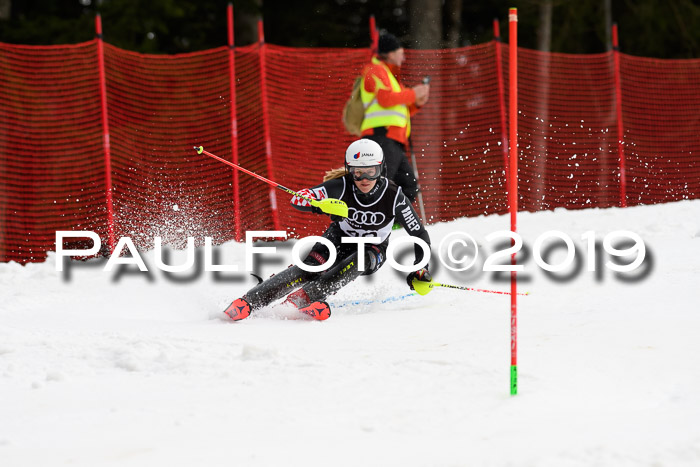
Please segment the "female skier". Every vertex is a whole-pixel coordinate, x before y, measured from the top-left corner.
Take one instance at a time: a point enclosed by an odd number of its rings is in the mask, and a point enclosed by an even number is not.
[[[360,276],[375,273],[383,264],[393,224],[396,220],[412,236],[418,237],[430,246],[430,238],[411,204],[396,184],[385,177],[386,169],[382,148],[373,140],[361,139],[350,144],[345,153],[345,170],[341,177],[328,180],[310,189],[299,190],[300,195],[318,200],[333,198],[344,201],[348,207],[348,218],[331,216],[332,222],[323,235],[335,246],[336,262],[323,272],[308,272],[294,265],[255,286],[242,297],[235,300],[224,312],[232,319],[240,320],[249,316],[251,312],[266,306],[286,295],[285,303],[291,304],[302,312],[318,320],[326,320],[330,315],[330,308],[325,298]],[[325,264],[331,256],[329,249],[320,242],[315,244],[303,261],[304,265],[317,266]],[[364,252],[364,271],[358,267],[358,245],[354,243],[342,243],[342,237],[376,237],[379,243],[366,245]],[[406,277],[409,286],[413,291],[413,279],[430,282],[432,278],[426,267],[411,273]],[[322,213],[305,199],[296,196],[290,201],[297,210]],[[423,259],[423,250],[415,244],[415,265]]]

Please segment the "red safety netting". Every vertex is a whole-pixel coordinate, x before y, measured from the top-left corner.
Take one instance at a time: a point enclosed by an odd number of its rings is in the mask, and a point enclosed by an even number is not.
[[[626,163],[627,197],[628,205],[659,203],[700,197],[700,60],[662,60],[630,56],[621,54],[621,77],[624,138],[624,150]]]
[[[519,139],[519,209],[531,211],[561,207],[569,208],[606,207],[619,205],[620,195],[619,177],[620,169],[617,145],[613,63],[611,54],[585,55],[553,54],[520,48],[518,55],[519,87],[518,91],[519,107],[518,129]],[[505,60],[509,54],[505,51]]]
[[[272,136],[272,151],[275,166],[271,175],[286,187],[296,190],[320,183],[326,171],[343,166],[345,149],[356,138],[346,133],[341,119],[342,109],[348,97],[354,80],[371,56],[368,50],[322,49],[300,49],[266,45],[270,129]],[[328,223],[328,218],[298,211],[289,205],[290,196],[279,192],[281,225],[291,234],[305,235],[322,233]]]
[[[266,159],[266,147],[261,92],[260,46],[256,45],[237,48],[235,54],[236,88],[237,98],[238,143],[239,164],[249,170],[269,178],[268,165]],[[239,174],[240,222],[242,236],[246,230],[274,230],[271,214],[272,209],[270,194],[275,189],[246,174]],[[277,191],[276,196],[286,200],[285,194]]]
[[[233,226],[232,201],[232,176],[218,162],[195,153],[193,145],[205,144],[208,150],[228,157],[231,152],[229,102],[228,55],[226,47],[200,53],[171,56],[145,55],[126,51],[105,44],[105,68],[107,80],[107,106],[111,144],[114,202],[115,236],[130,236],[138,246],[149,246],[155,236],[162,236],[164,243],[183,246],[188,236],[195,236],[201,244],[204,236],[212,236],[216,242],[230,239]]]
[[[328,219],[289,208],[289,196],[243,173],[234,187],[234,170],[193,150],[195,144],[230,161],[237,153],[239,164],[294,190],[319,183],[325,171],[342,165],[344,150],[354,138],[346,133],[339,117],[354,80],[370,57],[368,49],[303,49],[257,44],[230,50],[226,47],[174,56],[136,54],[105,44],[104,50],[111,165],[105,164],[97,41],[74,46],[36,47],[0,45],[0,261],[40,261],[54,248],[55,230],[93,230],[108,242],[107,173],[112,176],[115,235],[133,237],[138,247],[149,247],[157,234],[173,246],[184,246],[187,236],[194,236],[199,245],[207,235],[218,244],[250,230],[272,230],[276,225],[296,236],[321,233]],[[614,52],[596,55],[550,54],[519,49],[519,178],[520,210],[619,206],[624,187],[628,204],[655,203],[700,197],[700,60],[656,60],[620,55],[624,177],[617,142],[618,119]],[[499,83],[497,43],[437,51],[408,50],[401,80],[410,87],[429,74],[432,78],[430,102],[413,119],[413,151],[420,175],[428,222],[446,221],[458,217],[507,212],[506,178],[508,77],[508,49],[501,48],[502,76]],[[235,67],[235,110],[229,72]]]
[[[410,86],[418,84],[424,76],[431,76],[430,101],[412,119],[412,131],[413,149],[424,199],[427,221],[431,223],[467,216],[507,211],[501,119],[498,87],[497,83],[495,42],[463,48],[434,51],[407,51],[407,59],[402,71],[405,83]]]
[[[504,189],[503,156],[501,144],[498,95],[495,79],[495,60],[493,43],[479,46],[441,51],[407,51],[407,59],[403,67],[402,81],[409,86],[419,83],[426,74],[431,76],[433,85],[430,103],[414,117],[413,149],[419,171],[428,222],[447,220],[462,216],[500,212],[506,209]],[[342,166],[345,148],[354,138],[345,132],[340,117],[354,80],[371,57],[369,50],[297,49],[267,45],[267,69],[274,168],[280,182],[293,189],[320,183],[324,171]],[[327,224],[326,219],[297,211],[280,202],[281,224],[291,227],[298,234],[320,233]]]
[[[96,41],[72,46],[33,47],[0,44],[0,261],[44,261],[47,251],[55,250],[55,236],[57,230],[91,230],[106,238],[105,172],[99,99],[99,83],[95,65],[97,53]]]

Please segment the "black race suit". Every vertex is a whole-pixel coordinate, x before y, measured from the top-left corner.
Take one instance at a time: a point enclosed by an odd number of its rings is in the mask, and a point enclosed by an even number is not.
[[[397,185],[382,176],[372,190],[366,194],[357,189],[349,174],[341,178],[330,180],[310,189],[300,190],[299,194],[319,200],[329,198],[339,199],[347,203],[349,211],[348,217],[333,221],[323,235],[335,246],[337,256],[333,266],[321,272],[307,272],[296,266],[292,266],[258,285],[244,295],[252,310],[263,307],[301,287],[311,302],[323,300],[359,276],[375,273],[384,263],[386,251],[393,224],[396,220],[409,234],[420,238],[430,245],[430,238],[411,204]],[[358,244],[340,243],[343,236],[348,237],[379,237],[380,244],[365,244],[365,268],[362,272],[358,266]],[[319,242],[315,244],[303,262],[313,266],[324,264],[329,258],[330,253],[327,247]],[[290,203],[297,209],[310,212],[314,210],[307,201],[295,196]],[[415,245],[416,264],[423,259],[423,250]]]

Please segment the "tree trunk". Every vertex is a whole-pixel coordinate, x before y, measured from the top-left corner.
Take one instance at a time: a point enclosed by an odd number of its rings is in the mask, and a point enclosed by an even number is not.
[[[551,205],[547,195],[551,194],[548,190],[547,170],[548,148],[547,139],[540,137],[548,134],[549,120],[550,63],[552,20],[552,0],[543,0],[540,6],[540,24],[537,32],[538,50],[545,52],[542,56],[537,71],[537,100],[535,105],[536,127],[537,135],[536,140],[535,165],[539,176],[532,181],[536,198],[534,203],[538,210],[548,209]]]
[[[253,2],[257,11],[252,11],[245,9],[240,9],[234,12],[235,16],[236,26],[235,24],[236,38],[235,43],[239,45],[245,45],[258,42],[258,22],[262,17],[262,0],[254,0]]]
[[[411,0],[410,7],[410,31],[413,44],[407,44],[419,49],[436,49],[440,48],[442,40],[442,0]]]
[[[611,0],[603,0],[604,6],[604,12],[605,24],[606,32],[605,30],[606,46],[606,50],[610,51],[612,48],[612,9]]]
[[[11,0],[0,0],[0,20],[6,20],[6,21],[10,19],[11,11]]]
[[[445,13],[447,17],[447,36],[445,46],[449,48],[455,48],[461,46],[461,37],[460,33],[461,28],[462,0],[445,0]]]
[[[540,22],[537,34],[538,44],[538,50],[545,52],[550,52],[551,50],[552,13],[553,7],[552,0],[544,0],[540,6]]]

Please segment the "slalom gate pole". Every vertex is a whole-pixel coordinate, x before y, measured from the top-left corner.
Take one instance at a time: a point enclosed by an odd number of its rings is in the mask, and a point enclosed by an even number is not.
[[[298,197],[307,201],[313,206],[318,207],[325,213],[345,217],[347,217],[348,211],[347,205],[342,201],[329,198],[324,199],[320,201],[303,195],[282,185],[275,182],[242,167],[237,164],[228,161],[207,151],[201,146],[194,146],[195,151],[199,154],[203,154],[215,159],[256,178],[291,195]]]
[[[517,71],[518,58],[517,35],[517,27],[518,21],[517,8],[509,8],[509,84],[510,88],[509,101],[510,135],[509,139],[510,147],[510,153],[508,185],[508,192],[511,229],[513,233],[517,232],[518,190],[518,99],[517,92],[518,88]],[[515,269],[516,261],[516,255],[514,252],[511,257],[511,264],[513,268],[511,272],[511,356],[510,379],[510,395],[516,395],[518,387],[517,382],[517,273]]]

